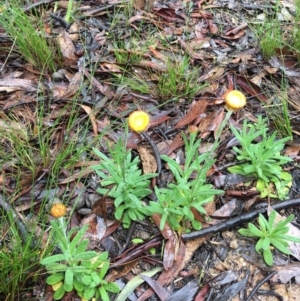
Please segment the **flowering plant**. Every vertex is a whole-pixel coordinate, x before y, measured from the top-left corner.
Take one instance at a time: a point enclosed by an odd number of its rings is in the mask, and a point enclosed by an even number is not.
[[[80,230],[76,227],[71,230],[67,233],[67,226],[64,216],[66,209],[64,205],[60,203],[54,205],[51,209],[51,213],[55,218],[51,223],[56,240],[61,251],[61,254],[57,254],[44,258],[40,263],[46,266],[47,271],[50,275],[46,281],[55,291],[53,298],[56,300],[60,300],[66,292],[71,292],[74,288],[79,296],[87,300],[97,297],[105,301],[109,301],[108,292],[116,293],[119,292],[119,287],[114,283],[110,283],[104,279],[109,267],[108,253],[104,252],[100,254],[94,251],[87,251],[88,240],[82,240],[87,230],[88,225],[84,226]]]

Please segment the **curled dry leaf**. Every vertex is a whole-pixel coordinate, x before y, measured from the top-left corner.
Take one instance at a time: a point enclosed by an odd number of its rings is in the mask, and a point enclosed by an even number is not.
[[[153,154],[153,153],[149,147],[138,145],[137,148],[138,151],[141,159],[144,174],[153,173],[155,173],[157,169],[157,163]]]
[[[60,49],[61,52],[64,58],[66,63],[75,63],[78,61],[78,57],[76,57],[75,52],[75,47],[69,33],[65,31],[62,31],[58,36],[58,42]]]

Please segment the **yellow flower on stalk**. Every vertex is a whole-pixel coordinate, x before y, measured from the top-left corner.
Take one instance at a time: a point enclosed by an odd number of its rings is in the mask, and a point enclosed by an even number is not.
[[[140,133],[146,130],[150,122],[150,117],[146,112],[139,110],[131,113],[128,120],[130,129],[138,133]]]
[[[60,203],[58,203],[54,204],[51,208],[50,213],[53,217],[58,218],[59,218],[65,215],[66,213],[66,206],[64,204]]]
[[[237,90],[233,90],[229,92],[225,95],[225,97],[226,109],[230,111],[234,111],[238,110],[242,108],[246,105],[246,99],[245,95],[241,92]]]

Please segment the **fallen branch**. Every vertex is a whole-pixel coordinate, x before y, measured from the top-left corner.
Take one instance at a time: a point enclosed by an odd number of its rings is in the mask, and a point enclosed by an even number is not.
[[[228,221],[220,223],[210,227],[202,229],[201,230],[182,235],[183,241],[187,241],[202,237],[208,235],[216,234],[216,233],[231,229],[239,225],[252,220],[256,218],[261,213],[266,213],[268,206],[265,207],[261,208],[255,210],[241,215],[230,219]],[[271,205],[272,209],[278,211],[296,206],[300,206],[300,197],[295,199],[291,199],[284,202],[279,203]]]

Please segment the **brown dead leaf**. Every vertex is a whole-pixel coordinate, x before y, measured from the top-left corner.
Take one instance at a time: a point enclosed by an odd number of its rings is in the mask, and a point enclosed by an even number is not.
[[[253,77],[250,81],[259,87],[261,86],[262,80],[266,75],[266,72],[262,71],[264,72],[261,72]]]
[[[133,7],[138,10],[144,10],[144,9],[146,5],[146,0],[133,0]]]
[[[106,231],[106,224],[104,218],[95,214],[96,213],[93,213],[89,215],[84,217],[81,221],[81,225],[83,226],[87,224],[89,225],[89,226],[85,235],[85,237],[94,242],[100,242],[102,238],[103,238]]]
[[[209,71],[207,72],[198,79],[198,82],[202,82],[207,80],[209,79],[211,81],[216,79],[220,77],[224,74],[225,68],[220,66],[216,66],[218,67],[215,67]]]
[[[165,271],[158,277],[157,281],[163,286],[173,282],[173,281],[185,266],[190,260],[192,257],[195,251],[206,241],[207,237],[203,238],[200,238],[186,242],[186,245],[180,240],[179,248],[178,253],[177,259],[172,267],[172,268],[167,271]],[[136,300],[138,301],[142,301],[146,300],[151,297],[154,293],[152,289],[148,289]]]
[[[299,262],[297,263],[282,265],[274,266],[274,269],[277,270],[278,273],[274,275],[271,279],[271,281],[277,283],[281,283],[285,284],[292,280],[290,279],[294,277],[295,277],[295,279],[296,283],[300,284],[300,264]]]
[[[176,124],[174,128],[176,129],[184,126],[189,124],[197,118],[203,113],[205,112],[208,104],[209,103],[205,100],[200,100],[194,102],[191,107],[187,114]]]
[[[286,156],[290,156],[288,157],[295,158],[299,153],[300,149],[300,145],[299,144],[297,145],[293,145],[289,146],[285,149],[284,154]]]
[[[173,140],[171,144],[166,147],[167,148],[162,149],[160,153],[162,154],[169,155],[176,149],[180,147],[184,144],[183,141],[181,133],[178,133]]]
[[[207,20],[208,25],[210,33],[212,34],[216,34],[218,31],[218,26],[217,28],[216,24],[214,24],[212,20]]]
[[[233,40],[234,39],[238,39],[244,35],[245,33],[244,29],[249,25],[246,23],[244,23],[234,28],[227,31],[223,37],[227,39]]]
[[[224,110],[220,110],[218,111],[214,111],[204,118],[201,121],[198,128],[199,130],[201,139],[203,139],[207,137],[212,131],[214,132],[214,136],[216,136],[216,132],[218,129],[224,118]]]
[[[94,87],[109,99],[111,99],[113,97],[113,93],[112,93],[110,88],[109,86],[105,84],[101,84],[95,77],[90,74],[86,68],[83,71],[84,75],[89,79]]]
[[[72,78],[65,94],[65,95],[61,96],[64,98],[69,98],[73,96],[79,91],[83,78],[83,74],[80,72],[76,72]]]
[[[19,90],[24,90],[30,92],[34,92],[37,90],[37,86],[34,81],[25,79],[11,78],[7,79],[1,79],[0,82],[0,92],[6,92],[8,93]]]
[[[64,30],[59,34],[57,39],[59,44],[60,50],[65,60],[65,63],[75,63],[78,61],[78,57],[75,54],[75,47],[69,33]]]
[[[92,109],[89,107],[85,105],[81,105],[81,106],[88,115],[91,121],[93,128],[94,135],[97,136],[98,132],[98,126],[96,120],[96,118]]]
[[[108,275],[105,278],[106,281],[113,282],[118,279],[122,277],[127,276],[130,271],[135,268],[138,263],[140,259],[135,259],[137,260],[134,260],[125,264],[125,265],[120,268],[110,271]]]
[[[251,95],[256,97],[260,100],[264,102],[267,102],[268,98],[260,88],[252,83],[244,77],[240,76],[237,76],[236,79],[236,84],[238,85]]]
[[[160,299],[161,300],[166,300],[170,295],[170,293],[161,285],[155,280],[145,275],[141,275],[142,277],[147,283],[154,291],[156,294]]]
[[[153,154],[152,148],[146,147],[147,146],[138,145],[137,148],[138,151],[140,156],[143,168],[143,173],[146,174],[151,173],[155,173],[157,169],[157,163],[155,158]]]
[[[79,36],[79,30],[80,26],[79,26],[78,22],[73,22],[75,23],[72,23],[68,31],[70,32],[70,37],[73,42],[76,42],[78,40]]]
[[[265,66],[263,67],[265,71],[266,70],[269,74],[273,74],[277,73],[278,69],[279,68],[274,68],[269,66]]]
[[[165,244],[163,262],[164,268],[165,270],[169,270],[177,259],[178,244],[179,244],[178,238],[176,234],[171,228],[168,223],[166,223],[164,229],[160,231],[163,236],[167,241]],[[161,215],[157,214],[152,214],[152,218],[154,222],[157,226],[158,228],[160,227]]]

